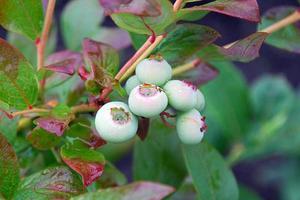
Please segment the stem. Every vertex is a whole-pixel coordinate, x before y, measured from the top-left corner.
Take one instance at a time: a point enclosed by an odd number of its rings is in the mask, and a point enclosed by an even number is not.
[[[172,74],[172,76],[175,76],[187,71],[188,71],[196,67],[201,61],[201,60],[197,58],[197,59],[194,60],[190,62],[183,65],[177,67],[173,69]]]
[[[47,7],[44,24],[43,27],[42,33],[40,39],[37,43],[37,69],[39,70],[43,67],[44,63],[44,53],[46,45],[48,38],[49,32],[51,27],[53,14],[56,1],[57,0],[49,0]]]
[[[183,2],[183,0],[176,0],[176,1],[173,6],[174,13],[175,12],[176,12],[180,9]]]
[[[295,12],[279,21],[259,31],[260,32],[272,33],[281,29],[300,20],[300,11],[295,11]]]
[[[295,11],[295,12],[279,21],[259,31],[260,32],[265,32],[270,34],[283,28],[296,22],[300,20],[300,13],[299,11]],[[183,65],[177,67],[173,69],[173,76],[177,75],[190,70],[194,68],[196,66],[195,63],[199,64],[200,61],[197,57],[196,59],[190,62]],[[229,48],[237,42],[237,41],[230,43],[223,46],[223,48]]]
[[[152,41],[154,36],[150,36],[147,40],[138,51],[134,54],[132,58],[128,60],[115,77],[115,80],[118,81],[122,82],[128,78],[134,71],[137,65],[140,61],[144,59],[151,54],[152,50],[164,39],[164,35],[161,35],[156,37],[154,41]],[[183,2],[183,0],[176,0],[173,6],[174,13],[175,12],[176,12],[180,9]],[[110,94],[112,90],[103,90],[101,95],[99,96],[103,99],[104,99]]]
[[[260,32],[265,32],[270,34],[275,32],[279,30],[300,20],[300,11],[296,11],[291,14],[277,22],[259,31]],[[222,47],[226,48],[229,48],[237,42],[236,40],[235,42],[228,44]]]
[[[99,108],[98,106],[94,105],[84,104],[80,104],[82,105],[78,105],[71,108],[73,109],[71,109],[73,114],[79,113],[82,112],[93,112],[98,110]]]
[[[140,48],[126,63],[117,74],[115,77],[115,80],[120,80],[120,79],[126,72],[135,61],[150,47],[153,42],[151,41],[153,40],[152,37],[154,36],[150,36],[144,44]]]
[[[11,112],[11,117],[13,118],[17,116],[29,114],[34,113],[49,113],[50,111],[51,110],[40,108],[34,108],[27,110],[19,111],[12,113]]]

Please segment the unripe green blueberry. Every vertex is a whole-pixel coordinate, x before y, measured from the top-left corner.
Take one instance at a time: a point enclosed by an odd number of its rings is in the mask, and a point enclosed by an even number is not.
[[[167,81],[171,79],[172,75],[172,69],[171,67],[162,57],[158,56],[154,56],[147,59],[142,60],[137,66],[135,71],[138,79],[141,83],[153,84],[159,86],[160,86],[164,85]]]
[[[125,85],[125,89],[128,95],[129,95],[132,90],[133,89],[137,86],[141,84],[139,80],[138,80],[136,75],[132,76],[127,80]]]
[[[205,105],[205,99],[203,94],[198,88],[196,92],[197,94],[197,100],[195,108],[199,111],[202,111],[204,109]]]
[[[177,110],[182,111],[186,111],[191,109],[195,107],[197,102],[197,96],[196,87],[193,85],[191,83],[179,80],[171,80],[166,83],[166,84],[163,88],[168,97],[169,103],[171,106]]]
[[[200,143],[206,130],[205,118],[201,116],[201,114],[195,109],[193,109],[186,112],[180,114],[177,118],[176,123],[176,127],[179,138],[184,144],[195,144]]]
[[[98,111],[96,115],[95,122],[96,129],[99,134],[102,138],[108,142],[118,143],[119,142],[123,142],[130,139],[135,136],[138,126],[138,122],[137,117],[132,114],[129,109],[128,105],[122,102],[116,102],[110,102],[102,106]]]
[[[128,102],[130,110],[136,115],[148,118],[153,117],[160,114],[160,113],[164,111],[168,104],[168,99],[166,95],[162,89],[155,85],[149,84],[143,84],[134,88],[131,92],[129,96]]]

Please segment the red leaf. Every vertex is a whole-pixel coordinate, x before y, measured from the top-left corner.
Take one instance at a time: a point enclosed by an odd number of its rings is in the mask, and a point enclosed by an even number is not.
[[[58,136],[62,136],[65,130],[68,126],[69,121],[67,120],[60,120],[49,117],[41,117],[36,120],[37,126],[38,126],[43,129],[51,133],[53,133],[57,135]]]
[[[89,146],[94,148],[96,149],[106,144],[107,142],[103,139],[94,133],[91,133],[91,135],[89,139]]]
[[[150,122],[149,118],[140,117],[138,127],[137,134],[142,141],[147,137],[149,128]]]
[[[260,21],[260,17],[259,8],[256,0],[217,0],[203,5],[185,9],[186,10],[196,10],[211,11],[220,13],[231,16],[236,17],[255,22],[259,22]]]
[[[99,0],[101,4],[105,11],[105,13],[109,15],[115,13],[129,13],[140,16],[144,17],[149,16],[159,16],[161,13],[161,9],[158,2],[155,0]]]
[[[58,72],[70,75],[73,75],[76,69],[77,70],[81,65],[82,67],[83,63],[82,57],[80,53],[73,52],[68,50],[64,50],[66,51],[61,51],[53,54],[48,57],[46,61],[46,65],[44,68],[51,71]]]
[[[94,162],[90,162],[82,161],[78,159],[71,159],[64,157],[63,158],[64,162],[71,168],[82,176],[83,182],[85,186],[87,186],[94,182],[94,181],[102,175],[104,168],[104,164],[102,164]]]
[[[259,51],[264,41],[269,34],[264,32],[257,32],[253,34],[252,34],[245,38],[236,42],[227,48],[222,48],[222,51],[225,56],[228,57],[232,60],[244,62],[248,62],[258,57],[259,57]]]

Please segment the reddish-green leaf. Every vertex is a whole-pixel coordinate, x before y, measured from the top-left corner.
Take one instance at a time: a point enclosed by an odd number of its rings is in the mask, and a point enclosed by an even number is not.
[[[106,189],[97,191],[98,192],[89,193],[76,197],[72,198],[72,200],[109,200],[107,199],[116,200],[125,200],[129,199],[134,200],[159,200],[163,199],[170,194],[174,192],[174,188],[173,188],[169,186],[157,183],[151,182],[145,182],[140,181],[142,182],[136,182],[123,186],[111,188]]]
[[[160,54],[169,62],[173,64],[179,64],[184,63],[186,59],[190,58],[192,56],[201,49],[205,47],[214,41],[220,36],[218,32],[211,28],[207,26],[192,24],[181,24],[177,25],[175,29],[168,33],[167,37],[163,41],[156,49],[155,52]]]
[[[281,29],[273,33],[266,39],[266,43],[275,47],[286,50],[291,52],[300,53],[300,22],[295,22],[297,23],[292,24]],[[269,10],[263,15],[261,25],[260,23],[257,30],[261,30],[265,28],[286,17],[294,12],[298,9],[298,13],[299,11],[300,13],[299,8],[290,6],[278,6],[280,7],[276,7]]]
[[[31,132],[27,137],[27,138],[32,145],[36,148],[42,150],[46,150],[50,149],[55,146],[59,144],[61,140],[61,138],[57,136],[53,133],[51,133],[41,128],[37,127],[36,126]]]
[[[109,15],[115,13],[129,13],[140,16],[144,17],[147,16],[157,16],[161,14],[161,9],[157,0],[129,0],[131,1],[125,0],[99,0],[100,4],[102,5],[105,10],[105,13]]]
[[[0,25],[1,25],[8,30],[26,35],[28,37],[33,40],[36,40],[39,36],[41,32],[43,23],[43,10],[41,1],[31,0],[0,0]]]
[[[82,194],[85,190],[79,178],[76,174],[73,174],[71,170],[66,167],[61,166],[59,167],[51,167],[25,178],[21,183],[17,191],[14,196],[14,199],[19,200],[45,199],[70,199],[70,197]]]
[[[79,118],[75,120],[65,134],[68,140],[71,142],[75,140],[79,140],[83,142],[90,147],[95,149],[106,144],[106,141],[105,141],[97,135],[90,126],[90,124],[88,120],[84,118]]]
[[[85,39],[83,42],[83,54],[85,62],[90,66],[91,70],[91,75],[90,79],[94,80],[101,86],[105,86],[103,87],[110,86],[112,83],[113,77],[117,72],[119,65],[119,59],[118,52],[113,48],[109,45],[89,39]]]
[[[111,15],[111,16],[114,21],[119,27],[131,32],[142,34],[153,35],[153,33],[158,34],[156,35],[164,33],[166,28],[174,22],[176,17],[175,16],[171,2],[168,0],[161,0],[158,2],[161,11],[160,15],[156,16],[143,17],[128,13],[116,13]]]
[[[89,185],[99,178],[103,172],[104,168],[105,162],[104,156],[101,153],[89,148],[83,143],[79,141],[75,141],[71,144],[72,143],[66,143],[61,149],[61,154],[62,158],[67,165],[74,170],[79,173],[82,177],[83,182],[85,186]]]
[[[13,47],[4,40],[0,38],[0,100],[8,104],[12,107],[19,109],[24,109],[34,104],[37,98],[38,92],[38,84],[37,77],[35,72],[30,64],[18,50]]]
[[[68,126],[69,120],[61,120],[49,117],[42,117],[35,120],[35,121],[38,127],[39,127],[45,130],[58,136],[62,136],[65,130]]]
[[[260,20],[259,8],[256,0],[215,0],[215,1],[199,6],[191,7],[193,8],[183,9],[184,10],[188,10],[193,11],[197,10],[202,11],[211,11],[216,12],[227,15],[240,18],[251,21],[255,22],[259,22]]]
[[[4,136],[0,133],[0,185],[0,197],[1,195],[4,197],[10,200],[18,186],[20,180],[19,171],[19,163],[18,163],[16,154],[14,151],[13,147],[8,142]]]
[[[230,46],[227,48],[222,47],[215,45],[210,45],[207,47],[198,52],[197,54],[202,60],[209,61],[216,61],[229,60],[243,62],[249,62],[253,60],[259,56],[259,51],[264,41],[269,34],[262,32],[257,32],[253,34],[252,34],[247,37],[240,40],[234,43]]]
[[[64,50],[64,51],[57,52],[49,56],[46,61],[46,65],[44,68],[51,71],[62,73],[70,75],[73,75],[76,70],[78,70],[79,67],[83,65],[83,61],[82,57],[80,53],[73,52],[68,50]]]

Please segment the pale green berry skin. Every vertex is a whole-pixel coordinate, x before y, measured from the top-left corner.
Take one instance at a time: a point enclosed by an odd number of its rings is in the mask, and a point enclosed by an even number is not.
[[[146,84],[142,84],[134,88],[131,92],[128,99],[128,102],[130,110],[136,115],[141,116],[146,118],[150,118],[158,115],[165,110],[168,104],[168,99],[165,93],[158,86]],[[148,88],[150,92],[148,95]]]
[[[205,105],[205,99],[203,94],[198,88],[196,92],[197,94],[197,101],[195,107],[198,111],[202,111],[204,109]]]
[[[168,97],[169,103],[171,106],[177,110],[182,111],[186,111],[191,109],[195,107],[197,102],[197,93],[195,87],[183,81],[177,80],[172,80],[167,82],[165,86],[163,88]]]
[[[193,109],[186,112],[179,114],[176,121],[176,127],[179,139],[180,139],[182,143],[187,144],[196,144],[200,143],[203,138],[205,130],[201,131],[201,128],[204,127],[205,123],[201,118],[202,118],[201,114],[195,109]]]
[[[164,59],[160,60],[150,59],[144,59],[137,65],[136,70],[136,75],[138,79],[141,83],[153,84],[159,86],[163,86],[167,81],[171,79],[172,75],[172,68]]]
[[[125,89],[128,95],[129,95],[132,90],[133,89],[137,86],[141,84],[141,83],[138,79],[136,75],[132,76],[127,80],[127,81],[125,85]]]
[[[129,109],[128,105],[122,102],[114,101],[116,102],[110,102],[102,106],[98,111],[96,115],[95,122],[96,129],[101,138],[102,138],[108,142],[114,143],[118,143],[126,141],[134,137],[136,134],[138,126],[138,121],[137,117],[132,114]],[[128,117],[126,121],[117,121],[113,120],[112,109],[121,109],[119,108],[123,109]]]

